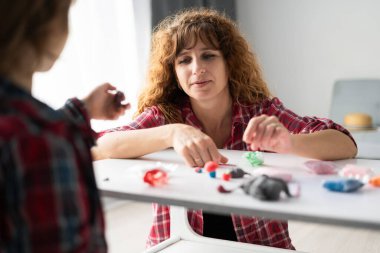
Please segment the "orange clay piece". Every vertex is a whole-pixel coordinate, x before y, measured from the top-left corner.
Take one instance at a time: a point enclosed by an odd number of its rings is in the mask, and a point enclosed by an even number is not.
[[[375,177],[371,178],[369,182],[372,186],[379,187],[380,187],[380,176]]]

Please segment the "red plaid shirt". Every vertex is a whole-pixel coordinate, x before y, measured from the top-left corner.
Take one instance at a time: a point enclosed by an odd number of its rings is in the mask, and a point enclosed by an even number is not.
[[[80,101],[76,99],[69,100],[63,109],[56,111],[35,99],[29,94],[0,77],[0,253],[18,252],[61,253],[65,252],[76,253],[101,253],[107,251],[104,232],[104,222],[102,210],[93,170],[90,147],[94,142],[93,133],[90,127],[87,115]]]
[[[233,105],[233,114],[231,134],[229,138],[224,145],[224,149],[237,150],[250,150],[249,146],[241,140],[250,118],[264,114],[276,116],[285,127],[293,134],[310,133],[326,129],[336,129],[346,134],[351,137],[348,131],[339,125],[328,119],[312,117],[301,117],[284,107],[281,101],[277,98],[268,99],[259,104],[246,106],[235,103]],[[288,231],[288,225],[286,221],[273,220],[257,217],[249,217],[231,214],[236,235],[238,241],[281,248],[294,249]],[[157,204],[153,204],[154,214],[154,220],[147,243],[148,247],[153,246],[169,238],[170,234],[170,217],[169,206],[165,206]],[[163,115],[157,107],[153,106],[142,113],[132,122],[128,125],[106,131],[107,132],[131,130],[155,127],[167,124]],[[195,127],[202,130],[202,126],[192,110],[190,103],[188,102],[180,109],[184,123]],[[202,210],[188,210],[188,219],[191,226],[198,234],[203,235],[203,223]]]

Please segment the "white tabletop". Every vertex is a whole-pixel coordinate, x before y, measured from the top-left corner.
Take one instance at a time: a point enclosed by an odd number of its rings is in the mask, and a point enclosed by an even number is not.
[[[240,151],[221,150],[229,159],[229,163],[235,164],[249,172],[256,173],[265,170],[279,170],[293,174],[293,181],[300,183],[301,189],[301,195],[297,198],[284,198],[276,202],[268,202],[255,199],[247,195],[240,189],[230,194],[222,194],[217,191],[217,186],[221,184],[231,188],[240,184],[243,179],[234,179],[229,182],[210,178],[207,173],[198,174],[191,168],[184,165],[182,158],[172,150],[166,150],[135,159],[111,159],[98,161],[94,163],[98,186],[104,195],[108,196],[140,201],[182,206],[197,209],[202,209],[219,213],[233,213],[245,215],[251,215],[281,219],[291,219],[315,222],[380,229],[380,188],[375,188],[367,185],[355,193],[337,193],[328,191],[322,187],[323,180],[337,178],[337,176],[323,176],[311,174],[305,170],[303,163],[309,159],[294,156],[266,153],[264,155],[264,165],[258,169],[250,166],[242,156],[244,152]],[[158,160],[166,165],[171,164],[168,184],[161,187],[152,187],[143,182],[142,177],[144,170],[156,167]],[[335,162],[339,168],[347,164],[355,164],[370,167],[380,174],[380,160],[352,159]]]

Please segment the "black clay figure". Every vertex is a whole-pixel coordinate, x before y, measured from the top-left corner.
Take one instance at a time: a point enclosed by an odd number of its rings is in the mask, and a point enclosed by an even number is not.
[[[278,200],[283,190],[288,197],[292,197],[289,191],[287,183],[284,180],[267,176],[268,175],[261,175],[250,180],[242,184],[239,188],[242,188],[245,193],[258,199],[263,200],[267,200],[271,201]],[[233,190],[226,190],[221,184],[218,188],[218,191],[222,193],[229,193]]]

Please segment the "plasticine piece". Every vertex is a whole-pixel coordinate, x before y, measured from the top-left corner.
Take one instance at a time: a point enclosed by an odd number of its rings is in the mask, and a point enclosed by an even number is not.
[[[194,172],[201,173],[203,172],[203,168],[201,167],[196,167],[194,170],[196,171]]]
[[[359,166],[352,164],[347,164],[340,170],[338,174],[343,177],[361,180],[366,182],[372,177],[376,174],[374,172],[371,168]]]
[[[222,180],[226,181],[230,181],[231,177],[231,173],[223,173],[222,176]]]
[[[210,172],[209,171],[209,176],[212,178],[216,178],[216,171],[215,170]]]
[[[245,193],[258,199],[263,200],[267,200],[271,201],[275,200],[279,200],[281,191],[284,191],[288,197],[292,197],[289,191],[287,183],[281,179],[269,177],[266,175],[262,175],[255,178],[243,184],[241,187]]]
[[[337,173],[337,169],[336,165],[332,162],[327,161],[309,160],[311,161],[307,161],[303,164],[308,168],[308,171],[312,172],[312,173],[320,175],[324,175],[326,174],[328,175]]]
[[[204,167],[207,172],[211,172],[216,171],[216,170],[218,167],[219,166],[218,163],[217,163],[213,161],[208,161],[210,162],[206,162],[206,165],[205,163]]]
[[[338,192],[354,192],[361,188],[364,184],[360,181],[356,179],[345,179],[341,180],[335,180],[337,181],[331,180],[326,181],[323,183],[323,187],[331,191]]]
[[[262,152],[256,151],[252,152],[247,152],[243,155],[248,161],[252,166],[257,167],[263,164],[264,162],[263,156]]]
[[[242,178],[246,175],[251,175],[251,174],[244,171],[244,170],[240,168],[236,168],[230,171],[230,173],[232,178]]]
[[[246,182],[239,186],[246,194],[258,199],[263,200],[268,200],[270,201],[279,200],[281,192],[285,192],[288,197],[294,197],[299,195],[299,189],[296,190],[298,191],[294,196],[290,192],[287,183],[281,179],[268,177],[267,175],[261,175]],[[224,188],[222,185],[219,185],[217,189],[220,193],[230,193],[236,189],[229,190]]]
[[[219,185],[217,188],[218,192],[221,193],[230,193],[234,190],[229,190],[225,189],[223,185]]]
[[[288,182],[292,181],[292,177],[293,178],[292,174],[284,172],[274,171],[270,171],[268,172],[263,172],[263,175],[266,175],[270,177],[275,178],[281,179],[286,182]]]
[[[148,184],[155,187],[156,186],[161,186],[168,183],[168,177],[167,172],[161,169],[157,168],[146,171],[144,174],[143,181]]]
[[[378,177],[374,177],[369,180],[369,182],[372,186],[379,187],[380,187],[380,176],[376,176]]]

